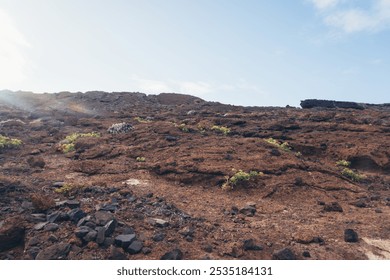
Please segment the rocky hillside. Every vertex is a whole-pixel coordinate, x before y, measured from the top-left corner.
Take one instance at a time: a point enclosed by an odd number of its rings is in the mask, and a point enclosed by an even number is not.
[[[309,101],[300,108],[240,107],[205,101],[191,96],[175,94],[146,95],[141,93],[103,92],[41,94],[1,91],[0,96],[0,259],[368,259],[390,259],[390,106],[322,106]]]

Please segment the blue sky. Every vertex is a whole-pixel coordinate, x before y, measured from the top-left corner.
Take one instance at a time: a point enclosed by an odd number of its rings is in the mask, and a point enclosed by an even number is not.
[[[177,92],[195,95],[208,100],[240,105],[269,106],[299,105],[300,100],[311,98],[333,99],[377,103],[390,102],[390,0],[224,0],[61,0],[0,0],[0,89],[23,90],[45,92],[103,90],[108,91],[137,91],[153,94],[164,92]]]

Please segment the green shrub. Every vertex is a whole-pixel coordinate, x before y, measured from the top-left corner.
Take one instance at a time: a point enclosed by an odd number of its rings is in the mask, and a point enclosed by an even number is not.
[[[0,135],[0,150],[7,148],[14,148],[19,147],[22,143],[22,141],[18,139],[6,137],[7,136]]]
[[[288,142],[284,142],[280,143],[280,142],[272,138],[267,138],[269,139],[265,139],[265,143],[266,142],[277,147],[282,150],[286,152],[290,152],[291,151],[291,147],[289,146]]]
[[[226,190],[230,190],[239,185],[250,180],[259,176],[262,176],[263,174],[262,172],[252,171],[251,171],[248,173],[241,170],[240,170],[233,175],[234,176],[228,177],[227,176],[226,182],[222,185],[222,189]]]
[[[187,133],[191,131],[188,129],[190,128],[186,127],[186,125],[182,123],[183,124],[178,125],[177,127],[182,131]]]
[[[352,180],[356,182],[358,182],[366,178],[364,175],[359,174],[348,168],[344,168],[341,173],[342,173],[343,176],[347,177]]]
[[[137,157],[136,160],[138,162],[145,162],[146,160],[146,158],[144,157]]]
[[[134,120],[138,121],[140,123],[149,123],[152,121],[148,120],[147,120],[143,118],[139,117],[135,117]]]
[[[71,152],[75,150],[75,141],[79,139],[79,138],[90,137],[100,137],[100,134],[96,132],[92,132],[90,133],[73,133],[65,137],[65,138],[62,142],[61,140],[61,144],[59,148],[63,153],[66,153]]]
[[[61,194],[68,194],[76,188],[76,186],[71,184],[64,184],[62,187],[55,189],[55,192]]]
[[[215,125],[211,127],[211,130],[216,131],[223,134],[223,135],[227,135],[231,132],[230,128],[223,126],[219,126]]]
[[[349,167],[351,163],[351,162],[344,160],[340,160],[336,162],[337,167],[338,166]]]

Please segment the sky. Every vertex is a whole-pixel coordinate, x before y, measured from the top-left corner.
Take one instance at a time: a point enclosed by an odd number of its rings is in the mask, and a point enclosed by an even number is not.
[[[298,106],[301,100],[311,98],[377,103],[390,103],[390,0],[150,0],[0,0],[0,89],[33,91],[38,93],[67,91],[82,92],[93,90],[143,92],[149,94],[172,92],[196,95],[206,100],[238,105],[257,106]]]

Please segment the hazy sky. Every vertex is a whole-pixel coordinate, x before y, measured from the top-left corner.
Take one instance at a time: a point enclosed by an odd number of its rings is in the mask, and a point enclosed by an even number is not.
[[[103,90],[108,91],[137,91],[153,94],[164,92],[177,92],[196,95],[208,100],[241,105],[298,105],[300,100],[308,98],[334,99],[378,103],[390,102],[390,0],[108,0],[104,1],[94,0],[0,0],[0,89],[23,90],[43,92]]]

